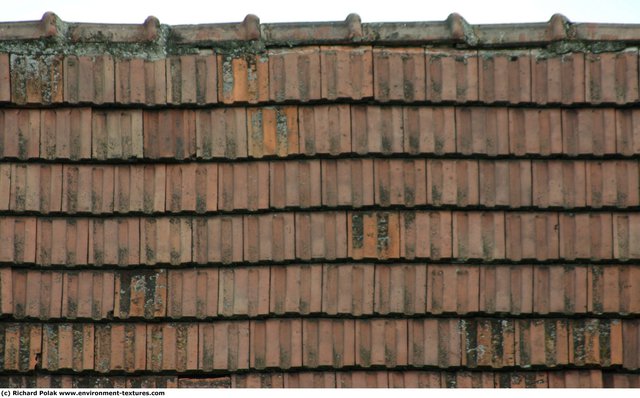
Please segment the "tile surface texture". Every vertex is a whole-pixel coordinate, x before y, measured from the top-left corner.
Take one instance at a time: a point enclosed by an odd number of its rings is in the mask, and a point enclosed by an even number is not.
[[[457,13],[440,22],[362,23],[356,13],[339,22],[263,24],[252,14],[239,23],[169,26],[150,16],[142,25],[70,24],[47,12],[40,21],[0,23],[0,387],[237,388],[370,387],[393,388],[640,387],[640,103],[639,26],[572,23],[559,13],[543,24],[470,25]]]

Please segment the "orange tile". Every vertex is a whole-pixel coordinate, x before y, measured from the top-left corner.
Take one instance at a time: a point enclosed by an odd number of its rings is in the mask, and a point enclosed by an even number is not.
[[[461,362],[462,338],[459,327],[459,320],[455,319],[417,319],[408,321],[408,339],[409,347],[408,364],[412,366],[437,366],[443,368],[455,366],[460,366]]]
[[[525,103],[531,102],[531,82],[532,78],[531,65],[531,55],[529,51],[523,51],[506,50],[504,51],[479,51],[478,57],[479,59],[479,101],[490,103],[496,102]]]
[[[59,109],[43,110],[40,113],[41,118],[40,123],[41,127],[40,132],[40,156],[48,160],[59,159],[69,159],[74,160],[91,159],[91,152],[92,110],[89,108],[57,108]]]
[[[464,314],[477,312],[480,309],[478,297],[482,295],[488,286],[480,283],[481,274],[481,270],[488,266],[479,267],[472,265],[429,265],[427,270],[426,293],[426,312],[435,314],[450,313]]]
[[[244,216],[244,260],[249,262],[266,261],[276,261],[293,260],[295,257],[295,246],[294,213],[271,213],[269,214]]]
[[[465,155],[479,154],[493,156],[509,154],[509,120],[507,108],[465,107],[461,107],[455,109],[456,141],[456,151]]]
[[[318,47],[298,47],[294,49],[274,49],[268,51],[269,61],[269,88],[270,92],[269,99],[273,101],[280,102],[288,100],[295,100],[304,102],[321,98],[320,52]]]
[[[103,110],[101,109],[92,111],[92,134],[91,157],[98,160],[115,159],[134,159],[143,157],[144,142],[143,133],[143,112],[139,110]]]
[[[316,259],[321,260],[333,260],[347,257],[347,232],[345,228],[347,222],[345,212],[304,213],[300,212],[295,214],[296,236],[296,258],[304,260]]]
[[[64,86],[63,75],[63,57],[60,55],[34,56],[28,55],[10,54],[11,72],[11,101],[20,104],[46,104],[59,103],[63,102],[63,90]]]
[[[218,315],[218,300],[219,274],[217,268],[209,269],[197,269],[169,270],[167,280],[167,316],[173,318],[189,317],[204,318],[214,317]],[[159,299],[158,304],[163,303]]]
[[[243,218],[240,216],[228,217],[214,217],[203,219],[202,218],[196,219],[193,225],[193,260],[199,264],[218,263],[228,264],[232,262],[241,262],[243,258]]]
[[[113,371],[120,371],[131,372],[145,370],[147,363],[152,359],[147,357],[146,347],[147,342],[152,343],[151,339],[147,339],[147,325],[130,323],[126,324],[118,323],[95,325],[95,370],[101,373],[105,373]]]
[[[422,258],[426,258],[438,260],[452,257],[451,212],[434,212],[419,211],[415,212],[402,212],[400,224],[400,239],[402,243],[400,253],[400,257],[408,259]]]
[[[613,258],[613,250],[612,215],[605,213],[583,213],[579,214],[567,213],[562,213],[559,218],[560,250],[560,258],[571,260],[576,259],[589,259],[596,260]]]
[[[42,368],[50,371],[65,370],[72,370],[76,372],[94,369],[94,324],[47,324],[43,326]]]
[[[303,351],[303,366],[310,368],[314,368],[327,366],[337,368],[355,365],[355,359],[354,354],[356,321],[347,319],[302,319]]]
[[[402,107],[403,118],[404,140],[404,151],[413,154],[435,154],[456,153],[456,125],[455,112],[453,107]]]
[[[410,370],[408,371],[399,371],[389,372],[389,388],[441,388],[441,373],[437,371],[414,371]]]
[[[269,302],[270,308],[270,313],[274,313],[279,315],[286,314],[302,314],[319,313],[322,309],[322,287],[320,283],[316,283],[316,281],[321,281],[323,276],[323,270],[322,265],[318,264],[306,265],[299,265],[290,264],[281,266],[272,266],[270,270],[270,298]]]
[[[351,152],[351,122],[350,107],[347,105],[333,104],[328,105],[302,106],[298,108],[299,126],[299,132],[300,136],[299,140],[300,152],[307,155],[324,154],[336,155]]]
[[[571,53],[563,54],[559,56],[549,56],[544,54],[539,50],[535,49],[531,51],[532,55],[532,96],[533,102],[542,104],[553,103],[560,103],[564,104],[581,103],[585,102],[585,57],[584,53],[575,52]]]
[[[287,388],[336,388],[336,373],[327,371],[325,372],[310,372],[288,373],[284,373],[284,386]]]
[[[533,267],[534,273],[533,283],[534,287],[533,301],[534,303],[533,308],[534,312],[543,314],[554,313],[562,313],[566,314],[587,312],[587,299],[590,295],[587,292],[587,267],[584,266],[562,265],[545,266],[537,265]]]
[[[323,264],[322,303],[322,312],[332,315],[339,314],[350,314],[355,316],[372,313],[374,300],[374,264]]]
[[[587,170],[583,161],[544,160],[546,161],[532,161],[533,197],[533,205],[544,208],[551,207],[571,208],[574,207],[583,207],[587,205]]]
[[[453,101],[457,102],[478,101],[478,60],[477,51],[446,49],[427,49],[426,54],[427,99],[431,101]]]
[[[468,206],[477,206],[479,203],[479,176],[478,161],[472,160],[428,159],[426,163],[426,194],[428,203],[437,206],[447,205]]]
[[[336,384],[337,388],[388,388],[389,381],[388,372],[379,370],[377,371],[354,371],[336,372]]]
[[[213,158],[242,158],[247,156],[247,113],[245,108],[219,108],[196,111],[195,132],[196,130],[196,153],[198,158],[210,159]]]
[[[0,357],[3,361],[3,370],[24,372],[36,370],[36,366],[42,366],[39,362],[39,356],[42,352],[42,342],[43,338],[42,331],[42,326],[37,324],[17,323],[12,323],[4,322],[0,324],[0,340],[2,343],[0,346]]]
[[[425,160],[419,159],[412,160],[408,159],[401,160],[397,159],[377,159],[374,161],[375,185],[375,201],[377,205],[384,206],[401,205],[409,207],[416,205],[423,205],[427,203],[427,169]]]
[[[322,160],[322,204],[330,207],[343,206],[358,207],[374,205],[374,174],[373,159],[344,159],[332,160]]]
[[[376,264],[375,269],[374,312],[380,314],[403,314],[410,315],[423,313],[426,307],[425,306],[428,301],[427,292],[429,289],[427,280],[428,278],[428,273],[426,264]]]
[[[508,111],[509,121],[508,125],[509,147],[509,153],[516,155],[534,154],[547,155],[563,154],[563,134],[562,115],[560,110],[556,109],[541,109],[515,108]]]
[[[114,282],[115,292],[113,316],[118,319],[141,318],[150,319],[167,316],[167,298],[175,299],[168,290],[172,287],[168,284],[167,277],[167,272],[162,269],[158,270],[140,270],[120,271],[116,273]]]
[[[98,104],[109,103],[113,103],[115,99],[115,66],[113,58],[109,55],[91,56],[79,56],[71,55],[64,58],[64,101],[70,103],[93,103]]]
[[[234,57],[232,54],[220,54],[217,56],[218,78],[218,99],[226,104],[237,102],[244,102],[255,103],[267,101],[269,98],[269,68],[268,57],[262,54],[258,54],[253,57],[245,56]]]
[[[160,60],[145,60],[138,58],[131,59],[118,59],[115,63],[115,102],[121,104],[164,104],[167,102],[166,63],[164,59]]]
[[[286,369],[298,367],[302,366],[302,321],[299,319],[269,319],[265,320],[250,321],[250,367],[256,369],[275,368]]]
[[[248,144],[248,156],[254,158],[260,158],[268,156],[279,157],[285,157],[289,155],[299,153],[299,141],[298,108],[295,106],[284,106],[282,107],[254,108],[247,108]]]
[[[270,207],[282,208],[303,207],[301,208],[316,207],[320,206],[321,195],[320,191],[321,183],[320,161],[301,161],[273,162],[269,162],[270,202]]]
[[[12,158],[27,159],[40,157],[40,137],[41,111],[37,109],[2,109],[0,113],[0,155],[4,158]]]
[[[140,242],[141,242],[140,233],[141,224],[139,218],[97,218],[88,220],[88,260],[90,264],[101,265],[136,265],[141,263]]]
[[[192,261],[192,233],[193,224],[192,219],[183,217],[181,218],[148,218],[140,220],[140,263],[149,265],[160,264],[170,264],[174,265],[188,263]]]
[[[391,101],[402,101],[407,102],[420,101],[424,101],[426,97],[426,79],[425,54],[422,48],[375,48],[373,52],[374,88],[374,93],[375,99],[382,102]]]
[[[320,49],[320,58],[322,75],[321,84],[322,98],[332,100],[344,98],[353,99],[359,99],[373,97],[373,72],[372,49],[368,46],[353,47],[337,46],[322,46]]]
[[[362,319],[355,321],[355,340],[356,354],[355,358],[356,364],[363,367],[379,366],[393,367],[407,365],[408,356],[407,351],[407,320],[403,319]]]
[[[351,112],[352,152],[360,154],[380,153],[384,154],[401,153],[402,151],[404,139],[402,132],[403,119],[402,108],[398,106],[367,106],[355,105],[351,107]]]
[[[196,131],[195,112],[191,110],[175,109],[170,110],[156,111],[151,110],[143,112],[144,135],[143,150],[145,157],[155,159],[173,158],[176,159],[187,159],[195,157],[196,153]]]
[[[630,108],[628,109],[624,109],[616,110],[615,116],[616,126],[616,151],[626,156],[632,155],[640,150],[640,111]]]
[[[254,316],[265,315],[269,313],[269,301],[270,269],[266,266],[259,266],[257,267],[224,267],[219,269],[219,285],[218,314],[225,316],[243,315]]]
[[[147,370],[157,371],[170,370],[181,372],[198,370],[198,345],[199,329],[197,324],[189,323],[166,323],[164,324],[153,324],[147,325],[147,362],[146,366]]]
[[[615,111],[612,109],[586,109],[568,109],[562,111],[562,123],[563,153],[570,156],[589,155],[601,156],[616,153],[614,130],[608,127],[615,125]]]
[[[212,55],[183,55],[181,56],[174,56],[166,59],[166,70],[167,102],[174,104],[208,104],[217,103],[217,73],[216,56]]]
[[[206,371],[221,370],[228,370],[232,371],[245,369],[249,369],[249,350],[250,346],[249,333],[249,321],[219,321],[214,323],[205,323],[199,324],[198,355],[198,369]]]
[[[597,54],[589,53],[585,57],[586,101],[593,104],[608,103],[612,103],[623,104],[632,102],[636,102],[639,98],[638,93],[638,51],[636,47],[613,53],[611,52],[605,52]]]
[[[89,318],[97,320],[104,319],[114,315],[115,286],[114,281],[114,273],[107,271],[81,271],[79,272],[66,272],[61,275],[51,274],[52,283],[59,278],[64,286],[60,294],[61,310],[61,316],[68,319]],[[54,294],[52,289],[51,303],[54,304],[53,297],[58,298],[58,294]],[[45,295],[42,305],[48,305],[46,301],[47,297]]]

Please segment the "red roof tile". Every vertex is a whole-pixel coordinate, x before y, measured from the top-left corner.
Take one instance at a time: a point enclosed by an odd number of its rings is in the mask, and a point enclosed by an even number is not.
[[[471,25],[455,13],[444,21],[363,24],[355,13],[342,22],[263,24],[251,14],[241,23],[167,26],[150,16],[143,24],[122,25],[69,23],[48,12],[41,21],[0,23],[0,193],[0,362],[2,387],[566,387],[636,386],[639,357],[640,218],[639,169],[638,64],[639,25],[576,24],[557,14],[549,22],[505,25]],[[34,50],[46,45],[46,55]]]

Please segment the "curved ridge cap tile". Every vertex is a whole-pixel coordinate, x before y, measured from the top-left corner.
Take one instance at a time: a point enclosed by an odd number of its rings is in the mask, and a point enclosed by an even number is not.
[[[499,24],[475,25],[474,30],[477,36],[480,45],[486,44],[490,45],[503,44],[543,43],[549,41],[547,35],[548,23],[524,23],[522,24]]]
[[[456,13],[451,13],[445,21],[448,24],[451,36],[453,40],[466,43],[470,45],[477,45],[477,38],[471,26],[460,14]]]
[[[569,36],[568,32],[570,28],[571,23],[567,17],[562,14],[557,13],[552,16],[547,25],[547,32],[546,32],[548,40],[563,40],[568,38]]]
[[[141,24],[114,24],[92,23],[73,23],[69,24],[70,41],[75,42],[112,42],[129,43],[154,41],[158,37],[158,33],[160,25],[159,21],[155,16],[150,16]]]
[[[480,44],[535,44],[567,39],[569,37],[570,23],[568,19],[562,14],[554,14],[548,22],[544,23],[493,24],[474,25],[474,30],[477,35]]]
[[[433,22],[397,22],[367,23],[363,24],[363,31],[366,42],[367,41],[383,44],[387,43],[392,44],[412,44],[428,42],[448,42],[457,41],[453,38],[450,21],[437,21]]]
[[[23,40],[47,38],[60,35],[59,27],[63,23],[56,14],[52,12],[45,12],[40,20],[36,21],[2,22],[0,24],[0,40]]]
[[[361,20],[358,14],[351,13],[344,21],[316,22],[301,22],[264,24],[261,26],[263,39],[269,43],[285,43],[289,44],[296,43],[311,43],[318,44],[342,42],[358,41],[363,37],[363,32]]]
[[[640,24],[626,24],[604,23],[577,23],[572,26],[577,40],[598,41],[627,41],[640,42]]]
[[[256,15],[248,14],[242,22],[232,23],[207,24],[189,25],[181,25],[171,26],[171,30],[172,40],[180,44],[205,44],[228,41],[244,41],[259,40],[261,36],[260,29],[260,20]]]

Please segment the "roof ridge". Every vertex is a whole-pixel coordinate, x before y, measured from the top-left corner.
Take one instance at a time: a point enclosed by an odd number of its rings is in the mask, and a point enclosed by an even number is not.
[[[584,23],[571,23],[565,15],[555,14],[546,22],[502,24],[469,24],[460,14],[452,13],[443,21],[362,23],[358,14],[350,14],[344,21],[273,23],[261,24],[257,16],[248,14],[242,22],[186,25],[162,25],[156,17],[150,16],[141,24],[76,23],[63,21],[54,12],[46,12],[39,21],[0,22],[0,41],[17,41],[47,39],[55,39],[72,43],[142,43],[160,40],[162,35],[162,27],[168,30],[167,42],[178,45],[204,46],[241,41],[261,41],[268,45],[341,44],[358,44],[363,43],[397,45],[404,44],[457,44],[462,46],[497,47],[536,45],[564,40],[584,42],[631,42],[640,43],[640,24]]]

